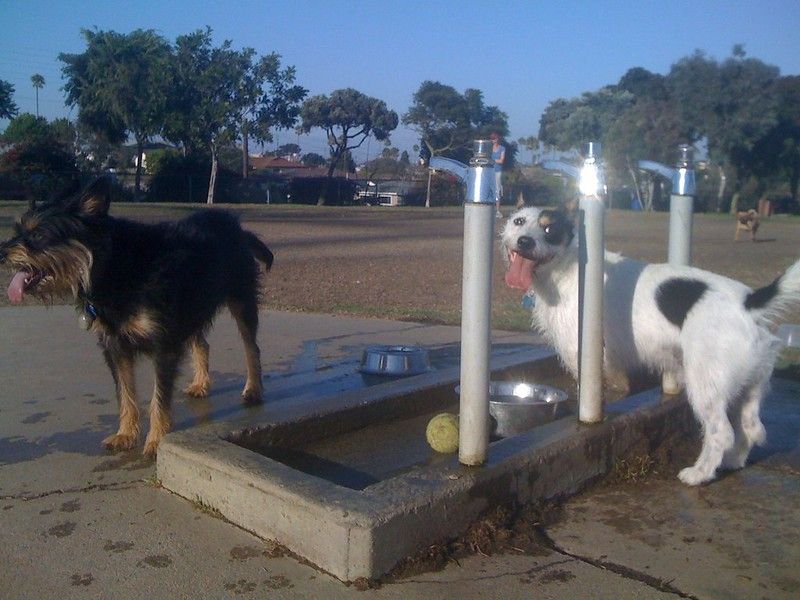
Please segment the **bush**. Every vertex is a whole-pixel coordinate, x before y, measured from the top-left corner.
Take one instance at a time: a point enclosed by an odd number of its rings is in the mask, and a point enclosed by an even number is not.
[[[290,202],[301,204],[317,204],[327,177],[314,177],[294,178],[289,183]],[[358,185],[355,180],[348,179],[341,177],[333,177],[330,182],[327,192],[326,205],[351,205],[355,203],[354,199]]]
[[[164,151],[156,156],[148,165],[148,171],[153,173],[147,194],[147,201],[156,202],[182,202],[205,203],[207,199],[211,165],[209,157],[198,155],[185,156],[175,151]],[[215,202],[224,203],[241,201],[237,194],[241,176],[221,166],[218,166],[215,194]]]
[[[9,198],[17,197],[32,201],[64,196],[79,189],[81,175],[73,155],[61,146],[43,137],[26,142],[17,144],[0,157],[0,171],[3,175],[2,183]]]

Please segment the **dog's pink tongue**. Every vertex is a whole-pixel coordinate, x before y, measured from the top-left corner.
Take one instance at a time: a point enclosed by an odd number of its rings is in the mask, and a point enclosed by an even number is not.
[[[505,283],[509,287],[526,291],[530,288],[533,282],[533,274],[535,262],[520,255],[514,251],[511,255],[511,262],[505,276]]]
[[[18,304],[22,301],[24,294],[25,282],[28,275],[23,271],[18,271],[13,277],[7,291],[8,300],[13,304]]]

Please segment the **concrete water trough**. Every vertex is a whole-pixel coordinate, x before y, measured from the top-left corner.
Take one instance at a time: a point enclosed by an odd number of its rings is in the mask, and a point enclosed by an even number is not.
[[[270,419],[268,410],[258,415],[169,434],[159,447],[157,472],[165,488],[220,512],[225,518],[265,539],[271,539],[344,581],[383,575],[405,557],[433,543],[457,536],[484,512],[500,504],[531,501],[572,493],[610,469],[616,459],[636,449],[653,450],[677,430],[683,435],[692,422],[685,403],[677,398],[663,399],[654,391],[610,403],[604,424],[583,426],[571,415],[511,437],[491,441],[486,464],[480,468],[460,465],[456,455],[435,454],[425,441],[425,427],[430,418],[441,411],[458,411],[458,365],[345,391],[324,401],[306,414]],[[574,403],[574,383],[560,368],[556,357],[544,346],[491,357],[492,380],[525,381],[566,389]]]

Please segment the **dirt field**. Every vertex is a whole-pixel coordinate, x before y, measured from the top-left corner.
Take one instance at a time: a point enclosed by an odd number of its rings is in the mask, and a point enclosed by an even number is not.
[[[340,313],[432,322],[458,323],[460,310],[463,213],[461,208],[326,208],[277,205],[252,207],[228,207],[239,213],[246,227],[261,235],[277,256],[272,273],[265,279],[264,304],[269,308],[330,313]],[[759,233],[759,242],[733,241],[734,221],[729,215],[695,214],[693,257],[696,266],[739,279],[752,287],[767,284],[800,256],[800,219],[780,216],[765,220]],[[665,261],[667,252],[668,214],[660,213],[647,214],[616,210],[607,212],[607,248],[646,261]],[[504,287],[502,261],[496,251],[493,296],[494,325],[501,328],[526,329],[530,318],[519,306],[520,293]],[[195,207],[176,205],[115,205],[111,214],[149,222],[182,217]],[[8,238],[14,218],[25,209],[20,203],[0,203],[0,239]],[[7,287],[11,273],[0,270],[0,286]],[[0,305],[9,302],[2,293]]]

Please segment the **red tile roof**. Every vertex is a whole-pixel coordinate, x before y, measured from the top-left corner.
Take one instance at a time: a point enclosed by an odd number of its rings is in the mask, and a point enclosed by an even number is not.
[[[301,163],[288,160],[282,157],[267,156],[263,157],[256,157],[250,156],[249,161],[250,167],[255,170],[266,169],[288,170],[291,169],[308,169],[309,167]]]

